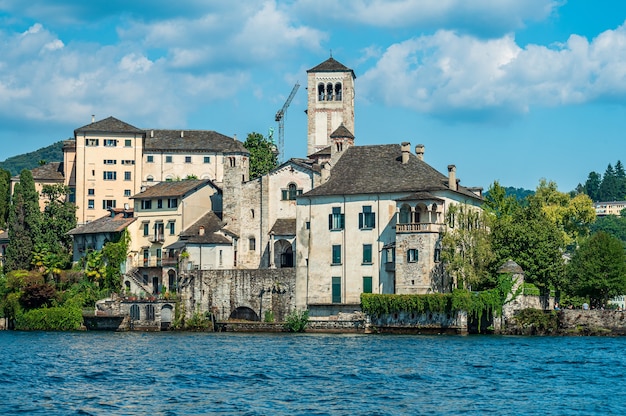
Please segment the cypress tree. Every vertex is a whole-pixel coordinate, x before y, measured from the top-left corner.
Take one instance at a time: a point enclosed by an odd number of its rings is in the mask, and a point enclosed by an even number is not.
[[[599,188],[599,193],[598,197],[600,201],[614,201],[618,199],[618,195],[617,182],[615,172],[610,162],[606,170]]]
[[[7,225],[8,218],[10,209],[10,185],[11,175],[9,171],[0,168],[0,228],[4,230]]]

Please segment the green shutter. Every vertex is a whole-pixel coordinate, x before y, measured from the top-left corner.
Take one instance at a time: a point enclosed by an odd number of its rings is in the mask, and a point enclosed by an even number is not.
[[[332,277],[332,303],[341,303],[341,277]]]
[[[363,293],[372,293],[372,277],[370,276],[365,276],[367,277],[363,277]]]

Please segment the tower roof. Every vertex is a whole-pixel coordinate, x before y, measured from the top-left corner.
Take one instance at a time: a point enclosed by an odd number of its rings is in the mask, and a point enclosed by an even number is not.
[[[329,136],[332,138],[349,138],[353,139],[355,138],[353,134],[345,127],[343,123]]]
[[[97,133],[101,132],[112,133],[126,133],[141,134],[146,132],[142,130],[111,116],[102,120],[94,122],[79,128],[74,131],[75,135],[78,133],[84,133],[88,132]]]
[[[314,72],[350,72],[353,78],[357,78],[356,77],[353,70],[347,67],[336,60],[332,56],[330,58],[316,66],[308,70],[307,69],[307,73]]]

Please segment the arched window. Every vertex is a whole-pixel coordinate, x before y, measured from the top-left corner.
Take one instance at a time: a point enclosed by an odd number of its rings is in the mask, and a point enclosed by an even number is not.
[[[318,100],[320,101],[324,101],[325,99],[325,89],[324,84],[320,83],[319,85],[318,83]]]
[[[342,87],[341,83],[336,83],[335,86],[335,91],[334,93],[336,102],[337,101],[342,101]]]
[[[149,182],[150,182],[154,181],[154,177],[152,175],[148,175],[146,180]]]
[[[402,224],[409,224],[411,221],[411,209],[409,205],[405,204],[401,206],[399,216],[399,223]]]
[[[331,83],[328,83],[326,89],[327,101],[332,101],[333,99],[333,87]]]
[[[291,182],[288,186],[288,196],[289,200],[295,200],[297,195],[297,188],[296,184],[292,183]]]

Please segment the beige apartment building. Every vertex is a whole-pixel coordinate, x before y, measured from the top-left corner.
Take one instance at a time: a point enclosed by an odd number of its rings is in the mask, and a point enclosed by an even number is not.
[[[77,224],[84,224],[107,215],[109,208],[124,208],[132,205],[130,197],[155,184],[164,181],[173,181],[188,178],[209,179],[219,184],[223,181],[223,170],[224,156],[229,154],[248,155],[247,150],[237,140],[212,131],[190,130],[142,130],[111,116],[76,129],[73,138],[64,142],[64,181],[73,191],[73,200],[77,204]]]

